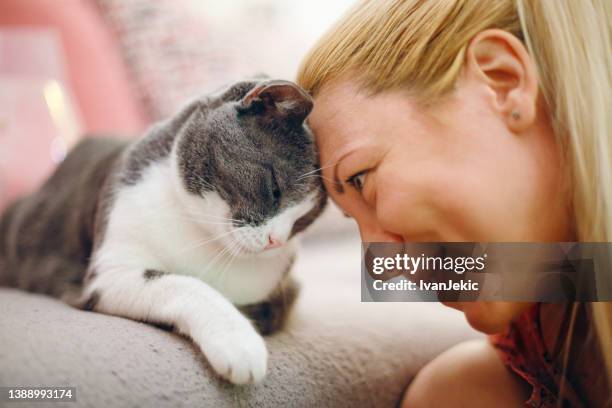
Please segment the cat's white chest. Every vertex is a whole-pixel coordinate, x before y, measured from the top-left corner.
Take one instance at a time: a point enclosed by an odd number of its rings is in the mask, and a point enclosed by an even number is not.
[[[119,191],[109,216],[104,241],[96,256],[98,264],[117,269],[155,269],[164,272],[197,277],[217,290],[234,303],[239,305],[259,302],[267,297],[276,287],[291,263],[294,251],[290,244],[263,257],[238,257],[218,244],[220,239],[206,227],[206,223],[213,225],[221,220],[197,219],[186,211],[176,197],[171,180],[172,175],[168,164],[151,165],[136,185],[124,187]]]

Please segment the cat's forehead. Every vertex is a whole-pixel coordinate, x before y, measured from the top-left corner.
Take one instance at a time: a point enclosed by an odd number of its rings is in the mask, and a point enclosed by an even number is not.
[[[244,154],[260,154],[262,158],[268,156],[282,158],[288,156],[296,160],[316,160],[314,140],[312,133],[306,124],[288,129],[280,124],[272,121],[264,122],[253,116],[240,115],[233,104],[229,102],[207,112],[206,120],[210,131],[214,133],[215,139],[230,150],[240,151]]]
[[[278,168],[283,168],[285,172],[303,171],[317,162],[313,135],[305,123],[305,119],[312,107],[312,99],[300,88],[291,82],[278,80],[249,80],[236,83],[201,100],[199,113],[189,118],[198,122],[191,126],[200,136],[193,139],[200,139],[199,143],[205,143],[219,158],[223,158],[222,166],[236,166],[256,164],[260,167],[272,166]]]

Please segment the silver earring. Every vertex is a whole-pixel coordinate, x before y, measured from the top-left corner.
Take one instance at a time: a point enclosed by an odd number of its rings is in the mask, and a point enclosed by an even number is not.
[[[512,119],[515,120],[519,120],[521,116],[520,115],[519,111],[513,111],[511,114]]]

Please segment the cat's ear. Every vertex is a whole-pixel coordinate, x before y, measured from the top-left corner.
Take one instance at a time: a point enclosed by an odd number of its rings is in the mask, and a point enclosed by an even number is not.
[[[312,98],[302,89],[292,82],[279,80],[273,80],[262,83],[256,86],[244,96],[240,102],[239,110],[243,112],[252,112],[264,115],[269,115],[274,118],[279,119],[284,119],[301,124],[312,110],[313,104]]]

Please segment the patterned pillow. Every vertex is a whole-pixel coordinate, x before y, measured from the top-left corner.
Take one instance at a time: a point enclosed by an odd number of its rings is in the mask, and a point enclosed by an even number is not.
[[[171,0],[95,0],[102,15],[116,36],[126,64],[130,70],[138,92],[151,118],[158,119],[171,114],[188,99],[199,92],[213,90],[229,82],[263,72],[273,75],[288,78],[292,76],[301,54],[308,45],[299,43],[298,33],[287,33],[287,29],[279,26],[285,22],[282,12],[283,3],[278,1],[244,2],[233,6],[217,1]]]

